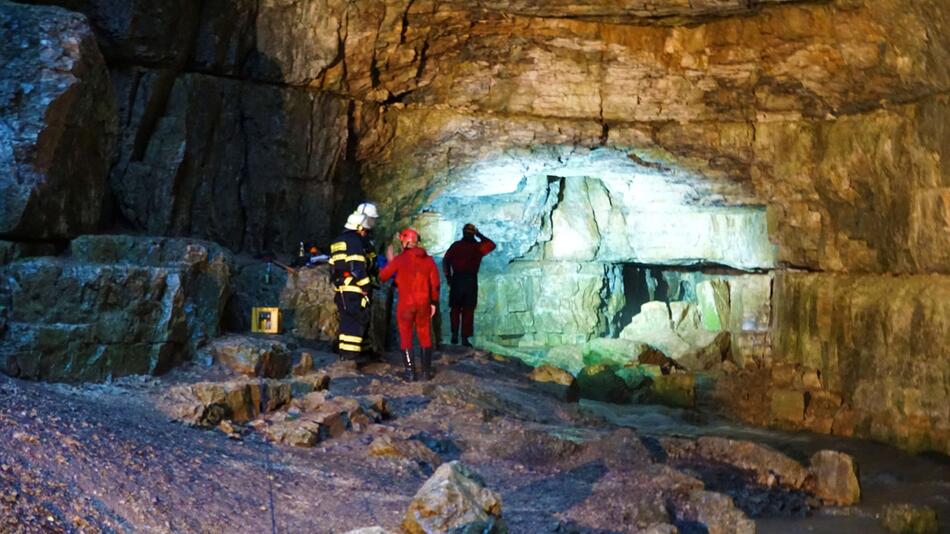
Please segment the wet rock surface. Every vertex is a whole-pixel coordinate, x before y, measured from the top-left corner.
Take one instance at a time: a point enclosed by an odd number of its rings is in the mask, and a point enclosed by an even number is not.
[[[0,32],[5,36],[0,48],[0,146],[0,235],[21,240],[61,240],[97,230],[102,218],[108,189],[105,177],[111,164],[116,136],[116,108],[108,72],[93,33],[83,16],[54,6],[35,7],[3,1],[0,5]]]
[[[886,506],[882,515],[882,524],[888,531],[898,534],[930,534],[937,533],[940,529],[935,511],[931,508],[924,506],[917,506],[906,504],[895,504]]]
[[[431,496],[443,518],[454,517],[502,532],[495,503],[504,503],[502,517],[510,532],[545,532],[563,528],[576,532],[670,532],[670,524],[688,532],[690,527],[746,529],[749,504],[728,492],[761,484],[757,475],[743,479],[742,486],[716,486],[706,471],[729,462],[739,465],[742,450],[757,450],[748,442],[682,441],[656,448],[654,442],[628,429],[618,429],[574,403],[563,403],[538,390],[524,367],[480,353],[450,353],[437,364],[437,379],[429,386],[401,381],[390,364],[376,364],[375,371],[364,375],[334,364],[332,355],[314,351],[313,390],[294,393],[295,376],[281,380],[238,378],[226,367],[185,366],[162,378],[129,377],[108,385],[67,386],[34,383],[2,378],[2,437],[12,445],[0,452],[4,496],[18,491],[13,505],[0,504],[0,517],[29,524],[47,522],[55,528],[86,524],[91,528],[181,530],[270,528],[270,498],[279,528],[304,531],[317,521],[331,532],[345,532],[360,524],[398,531],[418,493]],[[226,405],[230,396],[237,400],[229,416],[198,421],[206,430],[169,419],[156,407],[184,393],[207,406]],[[443,477],[467,497],[461,501],[435,499],[434,494],[447,495],[448,486],[434,493],[421,490],[440,465],[445,471],[457,459],[480,475],[481,483],[464,473]],[[779,453],[763,452],[760,460],[750,451],[749,472],[765,474],[763,463],[779,465]],[[482,512],[469,518],[457,504],[471,499]],[[785,502],[773,493],[764,502]],[[763,504],[759,514],[778,513]],[[103,484],[116,489],[104,494]]]
[[[294,367],[292,355],[286,344],[263,337],[255,337],[235,335],[229,335],[215,340],[209,344],[207,350],[216,361],[221,363],[238,373],[253,377],[282,378],[289,374]]]
[[[333,340],[337,335],[339,318],[334,302],[329,267],[325,265],[309,268],[297,269],[290,273],[272,264],[269,268],[265,261],[249,261],[245,259],[237,263],[235,275],[232,280],[233,294],[228,304],[225,317],[228,328],[237,332],[250,330],[252,307],[279,307],[281,311],[281,331],[301,338],[313,340]]]
[[[839,505],[851,505],[857,503],[861,496],[857,465],[852,457],[840,452],[827,450],[816,453],[810,460],[809,472],[813,480],[815,496],[829,503]]]
[[[458,529],[465,531],[469,529],[481,532],[502,534],[508,531],[502,519],[502,502],[500,496],[486,487],[484,481],[468,467],[457,461],[452,461],[439,467],[432,476],[419,490],[410,504],[402,525],[411,534],[433,534]]]
[[[7,372],[26,378],[62,381],[99,380],[132,374],[161,373],[196,354],[197,349],[219,334],[222,313],[229,291],[230,253],[215,244],[196,240],[103,235],[79,237],[70,243],[70,256],[29,258],[16,261],[0,268],[0,299],[6,311],[7,322],[0,353],[7,361]]]

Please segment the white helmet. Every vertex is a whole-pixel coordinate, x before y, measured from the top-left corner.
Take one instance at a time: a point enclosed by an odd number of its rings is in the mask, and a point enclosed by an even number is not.
[[[358,213],[351,213],[348,217],[346,222],[344,228],[348,230],[357,230],[361,228],[370,228],[365,225],[366,221],[366,216],[362,214]]]
[[[379,217],[377,206],[373,203],[369,202],[365,202],[358,205],[354,213],[362,214],[369,218],[375,219]]]

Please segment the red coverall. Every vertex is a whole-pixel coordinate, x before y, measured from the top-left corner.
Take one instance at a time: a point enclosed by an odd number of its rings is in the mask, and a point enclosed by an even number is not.
[[[386,265],[380,273],[380,279],[385,282],[394,276],[399,293],[397,308],[397,320],[400,337],[400,349],[409,350],[412,346],[412,333],[414,325],[422,349],[432,348],[430,315],[431,311],[430,306],[438,303],[440,283],[438,270],[434,261],[422,248],[414,247],[405,250]]]
[[[460,324],[463,338],[467,338],[473,335],[474,311],[477,305],[477,296],[478,292],[477,277],[481,262],[483,257],[493,251],[496,247],[495,243],[486,237],[481,236],[481,241],[477,241],[473,236],[464,238],[452,244],[446,253],[442,262],[446,277],[449,281],[450,289],[450,317],[453,336],[458,333]]]

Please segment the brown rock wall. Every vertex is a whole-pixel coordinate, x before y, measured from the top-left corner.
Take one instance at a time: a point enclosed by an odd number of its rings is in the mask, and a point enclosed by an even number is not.
[[[787,272],[776,276],[776,308],[773,356],[780,362],[797,364],[819,371],[822,387],[841,395],[843,402],[855,412],[849,416],[855,422],[847,425],[856,434],[918,450],[950,451],[950,358],[947,353],[950,337],[950,277],[939,275],[900,276],[878,275],[837,275]]]

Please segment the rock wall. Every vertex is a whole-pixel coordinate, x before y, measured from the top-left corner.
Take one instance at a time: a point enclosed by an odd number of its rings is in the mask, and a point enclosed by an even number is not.
[[[510,265],[506,272],[481,277],[479,283],[479,306],[476,311],[476,338],[500,342],[507,346],[544,347],[582,343],[594,337],[617,332],[616,319],[623,304],[623,295],[620,268],[607,264],[561,262],[550,264],[530,262],[517,262]]]
[[[839,287],[840,280],[858,276],[877,288],[899,275],[931,280],[935,296],[949,287],[941,275],[950,274],[950,128],[950,4],[942,0],[722,1],[606,1],[330,0],[151,1],[52,0],[87,16],[106,61],[103,68],[81,17],[50,7],[0,4],[0,25],[17,37],[2,51],[14,57],[13,83],[0,83],[0,136],[14,139],[0,159],[18,175],[1,175],[4,220],[0,236],[15,239],[63,239],[96,229],[109,182],[119,214],[113,221],[143,232],[204,237],[244,252],[292,251],[299,239],[325,241],[364,192],[383,204],[382,234],[413,221],[427,223],[444,247],[469,216],[502,244],[485,268],[500,275],[511,261],[552,261],[551,272],[597,270],[610,261],[640,261],[651,255],[673,263],[721,262],[744,268],[798,268],[813,272],[814,287]],[[863,364],[867,349],[859,339],[827,332],[854,323],[856,331],[885,320],[884,309],[917,309],[918,292],[897,291],[829,312],[866,311],[838,322],[825,319],[820,346],[850,372],[843,384],[876,383],[879,372]],[[798,328],[810,328],[805,286],[792,284],[777,303],[773,357],[778,362],[800,361],[812,349],[787,343]],[[693,249],[667,250],[675,233],[656,220],[670,212],[690,235],[718,226]],[[937,329],[917,332],[906,321],[888,330],[931,347],[947,346]],[[653,191],[675,192],[659,212],[630,208]],[[950,417],[925,410],[927,417],[907,427],[938,434]],[[630,228],[641,240],[603,239],[602,224]],[[627,181],[658,184],[626,196],[613,185]],[[41,87],[22,76],[46,65],[50,74]],[[940,367],[947,357],[936,349],[920,359]],[[490,211],[464,207],[471,198],[489,199]],[[736,262],[733,233],[750,239]],[[939,386],[938,375],[914,375],[927,389]],[[904,405],[895,393],[881,412]],[[571,295],[573,280],[551,294]],[[610,194],[591,195],[597,180]],[[855,298],[835,289],[842,306]],[[554,234],[573,236],[568,248]],[[114,89],[103,83],[105,67]]]
[[[100,380],[132,374],[161,373],[193,355],[198,347],[220,334],[221,317],[229,294],[231,255],[215,244],[193,240],[175,240],[121,236],[82,236],[71,243],[69,257],[45,257],[21,259],[0,268],[0,305],[6,317],[6,327],[0,329],[0,363],[8,374],[25,378],[61,381]]]
[[[775,351],[783,361],[816,371],[822,389],[841,397],[852,421],[848,427],[858,435],[893,443],[915,450],[938,450],[950,453],[950,324],[950,282],[945,275],[837,275],[788,272],[776,277],[776,310]]]
[[[31,7],[0,1],[0,32],[4,37],[0,45],[0,197],[0,236],[21,240],[60,240],[96,230],[102,218],[107,188],[106,175],[111,163],[116,131],[114,102],[107,70],[93,35],[81,15],[53,7]]]

